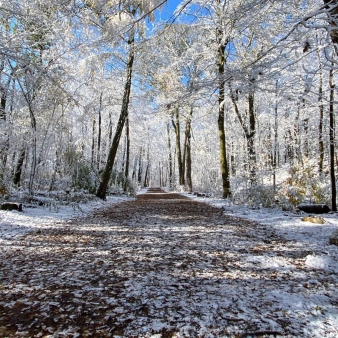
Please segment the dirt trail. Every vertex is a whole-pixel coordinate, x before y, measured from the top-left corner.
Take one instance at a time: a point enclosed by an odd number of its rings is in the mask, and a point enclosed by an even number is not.
[[[0,337],[149,337],[153,334],[157,337],[232,337],[262,334],[298,335],[303,324],[298,322],[297,327],[284,315],[266,320],[266,316],[262,317],[262,311],[276,313],[276,305],[264,298],[268,290],[276,290],[281,283],[288,283],[287,288],[300,284],[298,280],[291,281],[287,275],[279,275],[274,269],[261,267],[254,272],[248,256],[263,253],[275,257],[286,243],[272,231],[256,223],[234,217],[224,216],[222,210],[192,200],[179,194],[167,193],[159,189],[149,189],[148,193],[140,195],[135,201],[128,201],[97,212],[93,215],[64,224],[57,224],[54,228],[30,234],[0,249]],[[288,261],[296,263],[307,253],[297,251],[290,247],[284,253]],[[251,303],[253,289],[258,299]]]

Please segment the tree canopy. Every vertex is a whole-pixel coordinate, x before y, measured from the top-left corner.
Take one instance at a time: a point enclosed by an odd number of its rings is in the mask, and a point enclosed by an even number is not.
[[[0,2],[0,191],[2,198],[21,190],[32,196],[38,191],[81,190],[105,198],[106,194],[122,191],[131,195],[141,186],[166,186],[171,188],[205,192],[244,203],[269,205],[276,200],[288,205],[296,205],[305,200],[329,203],[335,208],[335,172],[337,161],[335,149],[336,80],[338,41],[338,2],[331,0],[284,1],[250,0],[178,0],[176,10],[168,13],[175,1],[153,0],[8,0]]]

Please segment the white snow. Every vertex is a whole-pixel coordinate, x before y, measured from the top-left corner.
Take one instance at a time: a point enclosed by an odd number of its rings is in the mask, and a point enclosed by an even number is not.
[[[25,234],[43,229],[44,228],[57,227],[58,223],[70,221],[72,219],[88,214],[97,209],[99,209],[109,205],[119,203],[127,200],[131,200],[131,198],[121,196],[108,196],[106,201],[96,198],[91,201],[85,203],[64,205],[58,205],[46,207],[23,208],[23,212],[15,211],[6,211],[0,210],[0,244],[5,240],[14,239]]]
[[[281,332],[287,327],[292,334],[284,337],[298,336],[318,338],[323,337],[334,338],[338,336],[338,311],[337,307],[338,281],[338,246],[329,245],[328,238],[338,227],[338,213],[322,215],[327,223],[320,225],[301,221],[303,214],[282,211],[278,208],[258,209],[235,205],[223,200],[186,195],[190,198],[222,208],[223,214],[258,222],[259,226],[247,230],[246,237],[236,237],[236,227],[209,224],[207,221],[196,219],[196,226],[176,226],[170,229],[170,216],[141,216],[134,233],[142,230],[142,217],[148,217],[148,222],[153,222],[153,227],[141,238],[145,244],[139,252],[140,258],[131,256],[128,264],[127,259],[134,244],[128,236],[128,230],[117,224],[109,226],[109,231],[118,234],[120,242],[118,247],[89,248],[83,252],[84,257],[91,252],[96,258],[91,261],[88,255],[88,263],[99,267],[108,264],[105,260],[106,255],[113,257],[115,252],[124,258],[124,270],[115,270],[115,279],[119,276],[129,280],[119,282],[121,287],[121,295],[112,295],[104,299],[107,305],[115,306],[110,316],[120,316],[133,322],[133,327],[140,327],[139,336],[158,338],[160,334],[147,334],[170,328],[169,322],[179,321],[177,337],[191,336],[198,326],[198,336],[217,337],[217,332],[212,333],[207,327],[226,320],[232,323],[229,332],[239,333],[244,322],[249,323],[263,331]],[[53,228],[92,211],[131,198],[109,197],[107,201],[96,200],[80,206],[78,210],[63,205],[58,211],[46,208],[24,209],[24,213],[0,211],[0,244],[12,243],[25,234]],[[134,273],[135,266],[141,267],[148,252],[150,256],[147,260],[158,266],[162,260],[172,260],[170,278],[165,271],[148,271],[145,276]],[[171,248],[156,240],[162,233],[161,221],[166,222],[166,226],[173,234],[172,239],[182,246]],[[138,299],[140,309],[149,309],[149,317],[135,317],[133,313],[128,313],[128,299]],[[80,301],[83,293],[101,294],[104,286],[99,284],[95,289],[85,286],[74,294]],[[105,231],[105,225],[77,225],[77,231]],[[182,273],[182,262],[174,258],[188,254],[194,263]],[[183,245],[186,240],[190,243],[203,244],[205,249],[203,253],[193,248],[188,249]],[[70,280],[77,277],[77,269],[57,277]],[[23,284],[16,284],[17,292],[29,293],[29,289]],[[166,305],[166,319],[159,318]],[[250,235],[255,236],[256,240],[250,243]],[[223,268],[229,261],[229,271]],[[268,233],[273,234],[273,238],[266,238]],[[174,298],[173,294],[180,294],[180,298]],[[123,241],[124,231],[126,238],[125,247]],[[60,248],[52,247],[55,252]]]

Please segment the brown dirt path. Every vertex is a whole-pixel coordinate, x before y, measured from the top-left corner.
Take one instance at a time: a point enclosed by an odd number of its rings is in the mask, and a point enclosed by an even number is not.
[[[251,273],[252,266],[247,266],[246,256],[268,247],[264,239],[268,236],[269,249],[273,255],[282,241],[277,235],[263,226],[235,217],[224,216],[221,210],[203,203],[196,202],[182,195],[150,189],[147,194],[139,195],[137,199],[112,206],[87,217],[29,234],[0,250],[0,337],[149,337],[155,333],[159,337],[224,337],[245,336],[246,332],[280,333],[285,329],[294,329],[287,319],[276,320],[277,329],[272,330],[268,322],[260,321],[261,304],[248,304],[248,309],[243,310],[243,303],[238,301],[237,293],[249,300],[252,288],[261,288],[262,303],[266,288],[275,288],[277,275],[269,269],[253,272],[252,281],[242,276]],[[290,251],[290,258],[297,259]],[[272,303],[264,307],[274,307]]]

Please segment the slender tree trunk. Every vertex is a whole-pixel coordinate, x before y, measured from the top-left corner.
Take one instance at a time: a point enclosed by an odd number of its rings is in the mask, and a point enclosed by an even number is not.
[[[144,182],[143,186],[146,187],[148,187],[149,176],[150,164],[150,155],[149,144],[148,142],[147,157],[147,164],[145,173]]]
[[[0,120],[6,121],[6,110],[8,94],[8,91],[10,87],[12,79],[13,70],[12,69],[11,74],[9,74],[7,81],[4,83],[2,83],[1,78],[2,73],[4,72],[5,62],[2,60],[0,64]]]
[[[19,157],[17,163],[13,179],[13,183],[19,187],[20,187],[21,177],[23,165],[26,154],[26,149],[24,146],[19,153]]]
[[[297,105],[297,112],[295,124],[295,145],[296,151],[295,151],[297,159],[297,162],[302,164],[302,160],[301,141],[300,120],[300,102],[298,102]]]
[[[149,163],[147,163],[145,174],[144,180],[143,187],[148,187],[148,183],[149,167]]]
[[[94,167],[95,163],[95,134],[96,124],[96,120],[94,117],[92,125],[92,138],[91,155],[91,162]]]
[[[125,122],[125,121],[128,116],[128,111],[130,95],[131,86],[132,72],[134,60],[134,36],[132,35],[128,42],[129,46],[129,55],[127,65],[126,81],[125,85],[123,98],[121,111],[112,144],[109,152],[107,161],[102,177],[101,182],[96,195],[101,199],[105,199],[108,185],[115,159],[120,140]]]
[[[175,121],[172,118],[172,124],[174,128],[176,137],[176,150],[177,158],[179,173],[179,184],[184,186],[185,182],[184,172],[185,170],[185,163],[183,162],[181,149],[180,132],[179,107],[175,107],[174,111]]]
[[[0,81],[0,124],[6,125],[7,116],[6,109],[6,108],[8,104],[7,98],[8,100],[8,92],[11,82],[11,76],[9,76],[9,78],[6,84],[2,85]],[[0,152],[0,159],[2,163],[2,166],[5,167],[7,162],[8,151],[9,147],[9,136],[6,130],[5,135],[6,135],[6,139],[5,143],[2,147],[2,149]],[[2,61],[0,69],[0,75],[1,75],[4,68],[4,64]],[[0,80],[1,81],[1,77]]]
[[[125,178],[124,191],[126,192],[128,188],[128,183],[130,160],[130,142],[129,123],[129,119],[127,116],[126,123],[126,150],[125,169],[125,173],[124,171]]]
[[[319,66],[319,91],[318,95],[319,109],[319,131],[318,129],[319,135],[318,134],[319,144],[319,160],[318,164],[319,168],[319,171],[320,175],[323,171],[324,155],[324,151],[323,130],[323,121],[324,115],[323,94],[323,82],[322,63],[320,53],[318,50]]]
[[[255,143],[254,145],[256,130],[256,123],[254,111],[254,94],[252,91],[249,95],[248,99],[249,107],[249,132],[246,138],[247,138],[248,151],[249,159],[250,180],[252,184],[253,183],[256,182],[256,160]]]
[[[173,166],[172,159],[171,146],[170,129],[170,125],[168,121],[167,125],[167,129],[168,145],[168,152],[169,170],[169,188],[172,188],[173,184]]]
[[[278,142],[278,81],[276,81],[276,92],[275,105],[274,124],[274,150],[272,166],[273,166],[273,190],[276,191],[276,178],[277,160],[279,155]]]
[[[138,162],[137,157],[135,157],[133,169],[132,176],[132,180],[135,181],[136,181],[136,176],[137,162]]]
[[[332,211],[337,211],[336,196],[336,190],[335,167],[335,157],[334,134],[334,90],[335,86],[333,83],[333,70],[331,67],[330,72],[329,80],[330,90],[330,105],[329,109],[330,131],[329,135],[330,141],[330,171],[331,183],[332,205]]]
[[[143,151],[142,147],[140,147],[139,158],[139,162],[138,160],[139,165],[138,168],[138,172],[137,179],[139,184],[141,184],[142,180],[142,151]]]
[[[30,175],[29,186],[29,195],[32,196],[33,194],[33,187],[37,161],[37,147],[36,128],[36,121],[34,113],[32,108],[30,104],[29,105],[28,104],[29,108],[31,122],[32,134],[32,163]]]
[[[186,165],[186,181],[188,186],[188,190],[191,194],[192,190],[192,175],[191,177],[192,172],[191,167],[192,169],[191,150],[191,120],[193,112],[193,107],[191,107],[190,114],[188,118],[186,123],[185,136],[185,149],[186,157],[185,155]]]
[[[244,132],[246,140],[246,149],[248,160],[248,167],[250,178],[251,185],[256,181],[256,170],[257,164],[255,146],[256,124],[256,120],[254,110],[254,93],[252,88],[250,94],[249,92],[248,101],[249,108],[248,115],[248,124],[243,120],[242,116],[239,111],[235,96],[232,90],[231,82],[229,81],[230,94],[233,105],[237,116],[241,126]],[[251,87],[253,84],[254,80],[251,80]]]
[[[98,171],[100,169],[101,157],[101,144],[102,124],[102,96],[103,94],[101,92],[100,97],[99,107],[98,116],[98,129],[97,148],[97,167]]]
[[[308,134],[308,124],[309,118],[305,118],[303,121],[304,131],[304,156],[308,158],[309,156],[309,151]]]
[[[219,94],[218,103],[219,107],[218,122],[218,128],[220,151],[220,163],[222,179],[223,194],[223,198],[227,198],[231,196],[230,187],[229,170],[228,166],[226,149],[225,130],[225,72],[225,55],[226,43],[223,42],[223,32],[218,27],[217,32],[217,41],[219,45],[218,50],[218,66],[219,88]]]
[[[108,133],[109,137],[108,135],[109,144],[111,144],[112,138],[112,134],[113,130],[112,125],[112,114],[110,110],[109,115],[109,129],[108,127],[109,131]]]

